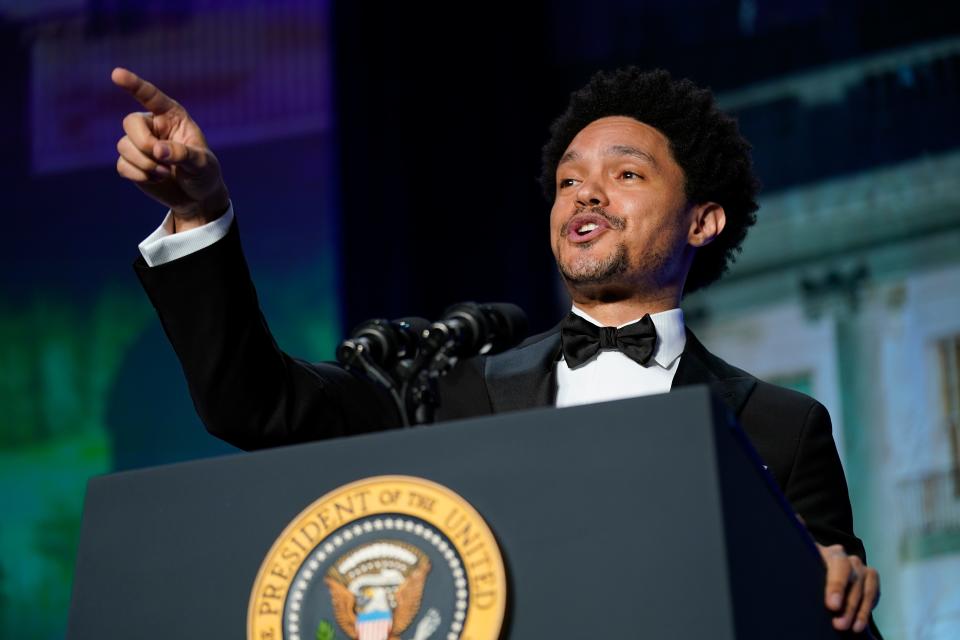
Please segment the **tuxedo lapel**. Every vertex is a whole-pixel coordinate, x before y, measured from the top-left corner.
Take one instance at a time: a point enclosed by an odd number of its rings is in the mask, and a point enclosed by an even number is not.
[[[556,376],[556,363],[560,353],[560,324],[549,331],[529,339],[517,348],[486,358],[484,366],[484,376],[493,412],[509,411],[551,406],[555,404],[557,387]],[[688,328],[685,346],[671,388],[697,384],[708,384],[737,416],[756,385],[756,378],[747,373],[728,364],[708,351]]]
[[[686,345],[682,354],[671,388],[697,384],[707,384],[715,391],[738,417],[746,401],[756,385],[756,378],[747,373],[728,364],[708,351],[689,329],[686,329]]]
[[[489,394],[493,412],[510,411],[555,405],[557,383],[555,366],[560,350],[560,329],[558,325],[548,332],[532,337],[516,348],[487,358],[484,367],[484,376]]]

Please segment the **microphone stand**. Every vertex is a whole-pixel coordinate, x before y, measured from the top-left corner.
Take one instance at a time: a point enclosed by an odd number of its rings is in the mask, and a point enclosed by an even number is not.
[[[370,358],[366,349],[362,345],[358,345],[349,365],[354,366],[358,361],[364,373],[388,391],[401,416],[402,426],[407,427],[411,426],[404,401],[404,391],[398,392],[396,383],[391,375],[379,366]]]
[[[361,326],[352,338],[343,342],[338,350],[338,361],[347,367],[361,369],[366,376],[387,390],[399,413],[404,427],[433,423],[440,401],[439,380],[456,366],[460,358],[502,350],[512,345],[503,340],[516,342],[526,331],[526,318],[517,306],[506,304],[478,305],[474,303],[462,303],[448,309],[443,320],[428,326],[426,321],[418,318],[403,319],[389,323],[383,320],[371,321]],[[401,322],[407,337],[417,336],[418,349],[396,348],[389,333],[384,338],[384,331]],[[411,333],[411,329],[418,330],[418,320],[424,327],[419,334]]]
[[[456,345],[452,336],[445,331],[434,327],[424,331],[420,351],[416,359],[405,364],[404,370],[407,378],[402,389],[401,396],[405,401],[410,402],[410,406],[406,406],[412,425],[430,424],[434,421],[435,411],[440,403],[438,385],[440,377],[450,371],[457,362],[457,357],[448,353]]]

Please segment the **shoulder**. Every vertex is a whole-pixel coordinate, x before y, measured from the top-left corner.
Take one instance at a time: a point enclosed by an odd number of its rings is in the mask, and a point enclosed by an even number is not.
[[[793,417],[807,419],[813,414],[826,413],[825,407],[817,400],[801,392],[758,379],[754,391],[749,402],[757,408],[782,411]]]
[[[749,384],[749,394],[743,400],[741,407],[744,413],[749,410],[763,412],[774,418],[776,411],[786,411],[790,417],[803,416],[818,407],[825,412],[820,403],[806,394],[762,380],[751,373],[731,364],[707,350],[691,331],[687,332],[687,345],[682,358],[688,358],[688,364],[703,370],[702,376],[710,382],[719,382],[742,381]]]
[[[774,434],[783,442],[798,442],[806,430],[813,428],[830,430],[830,419],[827,409],[816,399],[801,392],[765,381],[738,369],[754,381],[753,390],[743,404],[739,418],[744,428],[753,436],[761,437],[758,432],[763,431]]]
[[[559,356],[560,350],[560,323],[548,330],[529,337],[516,346],[500,353],[483,356],[478,360],[479,367],[489,375],[501,377],[528,372],[533,367],[540,369],[551,366],[553,361]]]
[[[499,368],[511,363],[519,356],[525,354],[529,351],[548,349],[552,347],[553,342],[559,343],[559,324],[551,329],[527,338],[518,345],[499,353],[487,355],[479,355],[459,361],[453,370],[448,375],[448,382],[471,378],[482,379],[485,371],[490,367]]]
[[[827,409],[817,400],[800,392],[758,380],[753,393],[745,404],[739,417],[743,428],[785,493],[789,493],[791,478],[795,478],[797,466],[819,465],[836,458],[836,450],[833,440],[831,421]]]
[[[733,409],[743,427],[757,448],[768,452],[776,451],[783,455],[791,456],[802,439],[811,432],[829,435],[831,430],[829,414],[824,406],[815,399],[801,392],[767,382],[707,351],[692,333],[688,333],[688,347],[683,357],[691,358],[696,366],[702,367],[701,376],[715,388]]]
[[[545,342],[556,340],[559,338],[561,328],[561,324],[559,323],[551,328],[543,332],[534,335],[527,338],[514,348],[512,349],[523,349],[537,345],[541,345]]]

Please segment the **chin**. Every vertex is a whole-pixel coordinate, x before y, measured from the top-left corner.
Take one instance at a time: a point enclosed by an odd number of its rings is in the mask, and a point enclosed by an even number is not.
[[[569,264],[561,267],[560,271],[566,282],[572,285],[591,285],[614,284],[620,281],[620,276],[626,271],[616,262],[605,261],[588,264],[579,263]]]
[[[587,252],[587,247],[583,252],[578,252],[572,256],[566,256],[567,260],[558,261],[561,273],[570,284],[599,284],[617,281],[621,275],[628,270],[629,263],[626,246],[620,245],[613,250]]]

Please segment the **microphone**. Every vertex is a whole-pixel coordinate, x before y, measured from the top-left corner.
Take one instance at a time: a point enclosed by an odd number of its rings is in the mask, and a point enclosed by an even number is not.
[[[432,422],[435,408],[440,405],[437,380],[452,370],[458,359],[476,355],[497,353],[517,345],[527,334],[527,320],[523,311],[515,305],[507,303],[480,304],[466,301],[448,308],[440,321],[432,323],[423,318],[409,317],[395,320],[375,319],[362,323],[351,332],[350,337],[339,344],[336,353],[337,361],[349,369],[363,372],[391,395],[405,426]]]
[[[354,365],[364,355],[375,364],[387,368],[391,367],[399,361],[416,357],[419,351],[421,335],[431,326],[427,319],[416,317],[406,317],[390,321],[383,319],[369,320],[356,327],[351,333],[350,338],[341,342],[336,353],[337,361],[348,367]]]
[[[465,358],[473,355],[498,353],[518,344],[527,334],[527,319],[524,313],[518,306],[508,303],[479,304],[471,302],[464,302],[448,308],[441,320],[432,324],[423,334],[422,353],[429,356],[442,351],[445,356]]]

